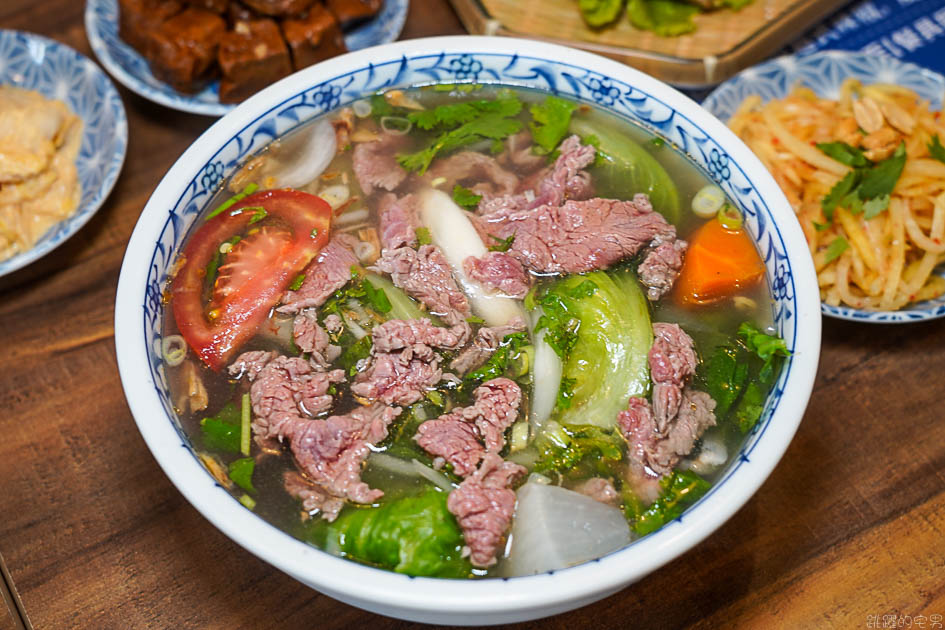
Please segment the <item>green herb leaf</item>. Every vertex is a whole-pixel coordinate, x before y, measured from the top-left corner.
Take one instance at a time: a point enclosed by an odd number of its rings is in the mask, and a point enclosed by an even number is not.
[[[366,299],[372,308],[379,313],[384,314],[389,313],[392,308],[391,302],[383,288],[376,288],[372,283],[362,280],[361,285],[365,294]]]
[[[395,108],[390,104],[381,93],[371,95],[370,99],[371,109],[371,115],[376,118],[394,115],[396,112]]]
[[[506,335],[496,350],[482,366],[470,372],[464,377],[464,381],[471,383],[490,380],[505,375],[511,362],[517,358],[521,350],[529,344],[529,338],[526,332],[519,332]]]
[[[812,222],[815,229],[815,230],[819,232],[827,230],[830,226],[829,224],[822,224],[815,221],[813,222]]]
[[[667,523],[679,517],[686,507],[694,503],[707,492],[711,484],[691,471],[675,471],[670,475],[663,477],[660,481],[661,493],[659,498],[651,505],[642,512],[637,511],[640,507],[639,503],[633,504],[625,501],[625,510],[635,532],[641,536],[648,534],[659,529]]]
[[[931,137],[931,139],[927,146],[931,157],[945,164],[945,148],[942,144],[937,133]]]
[[[244,189],[224,202],[210,213],[207,215],[206,220],[208,220],[223,212],[235,204],[258,190],[258,185],[254,183],[249,183]]]
[[[750,382],[746,388],[743,396],[736,408],[734,414],[735,421],[740,431],[744,434],[748,433],[755,425],[760,418],[763,411],[764,403],[764,398],[761,390],[756,383]]]
[[[534,152],[547,154],[552,152],[558,145],[567,133],[572,113],[576,109],[575,105],[556,96],[549,95],[542,104],[531,106],[530,111],[533,120],[529,125],[534,140],[537,145]]]
[[[587,461],[604,470],[622,460],[625,443],[617,432],[611,432],[594,425],[563,425],[556,431],[544,432],[535,444],[540,456],[533,469],[538,472],[554,472],[565,473],[575,468],[583,461]]]
[[[900,176],[906,161],[905,143],[901,142],[891,157],[879,163],[864,173],[862,182],[858,189],[860,198],[865,201],[873,198],[891,194]]]
[[[231,402],[227,402],[215,416],[209,416],[201,420],[200,424],[204,445],[209,449],[220,451],[236,453],[240,451],[241,431],[241,410]]]
[[[784,340],[777,336],[766,334],[750,322],[743,322],[739,327],[737,335],[745,342],[747,348],[763,360],[764,364],[759,374],[759,378],[763,383],[768,383],[774,374],[774,362],[777,357],[787,357],[791,355]]]
[[[721,346],[716,348],[705,365],[706,389],[709,394],[716,402],[715,415],[719,418],[723,418],[743,391],[748,375],[748,363],[740,358],[737,348],[729,346]]]
[[[293,291],[298,291],[301,287],[306,277],[306,273],[299,273],[294,279],[288,288]]]
[[[820,143],[816,144],[816,147],[831,158],[848,166],[855,167],[869,166],[871,163],[865,156],[861,150],[846,143],[837,141],[839,142]]]
[[[858,171],[854,170],[849,173],[845,176],[836,184],[831,189],[821,202],[822,209],[825,217],[830,224],[833,220],[833,215],[835,210],[844,198],[856,188],[860,180],[860,175]]]
[[[485,320],[480,317],[474,315],[466,318],[466,322],[472,324],[480,324],[480,325],[485,323]]]
[[[570,408],[573,396],[574,396],[574,387],[577,383],[576,379],[566,377],[562,377],[557,396],[555,410],[562,411]]]
[[[228,470],[229,476],[239,487],[249,492],[255,493],[256,491],[252,484],[252,477],[255,466],[255,459],[251,457],[247,457],[235,460],[229,464]]]
[[[849,248],[849,244],[845,238],[841,237],[836,237],[828,246],[826,251],[825,264],[831,262],[836,259],[845,251]]]
[[[486,139],[501,140],[518,132],[521,128],[521,122],[513,118],[521,111],[522,103],[513,93],[505,91],[497,95],[496,99],[446,105],[421,112],[413,112],[407,116],[422,129],[443,131],[427,147],[417,152],[397,155],[397,160],[405,169],[423,174],[438,154]]]
[[[515,235],[513,234],[505,239],[500,239],[491,235],[489,236],[497,243],[488,247],[489,251],[500,252],[505,252],[510,249],[515,239]]]
[[[424,227],[418,227],[414,229],[417,241],[419,246],[428,245],[432,243],[432,237],[430,232],[428,228]]]
[[[882,196],[873,198],[866,201],[862,204],[862,206],[864,213],[864,219],[870,220],[888,208],[890,201],[890,195],[884,195]]]
[[[469,189],[457,184],[454,187],[452,193],[453,200],[460,206],[467,210],[474,210],[478,205],[482,197]]]
[[[355,376],[358,371],[357,365],[360,360],[369,358],[372,347],[372,339],[370,335],[366,335],[344,350],[338,360],[339,365],[345,370],[349,377]]]

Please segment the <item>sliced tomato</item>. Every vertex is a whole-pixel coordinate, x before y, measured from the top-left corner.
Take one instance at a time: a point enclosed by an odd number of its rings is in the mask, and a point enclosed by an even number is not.
[[[271,190],[250,195],[206,222],[191,236],[182,253],[183,263],[171,286],[172,309],[180,333],[205,364],[217,371],[223,367],[232,354],[254,335],[290,284],[328,242],[331,217],[331,207],[319,197],[294,190]],[[243,237],[231,249],[214,285],[211,300],[206,303],[203,298],[206,269],[222,244],[238,234]]]

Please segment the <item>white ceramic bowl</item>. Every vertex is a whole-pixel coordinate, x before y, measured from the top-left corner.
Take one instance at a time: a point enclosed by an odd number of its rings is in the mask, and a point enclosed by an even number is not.
[[[533,41],[461,36],[399,42],[345,55],[292,76],[259,93],[217,122],[192,145],[170,170],[147,203],[129,243],[120,278],[116,306],[116,342],[122,382],[139,429],[158,462],[176,486],[205,517],[243,547],[306,584],[342,601],[382,614],[418,621],[483,625],[544,617],[585,605],[621,589],[688,550],[714,531],[749,499],[775,466],[797,429],[812,389],[820,348],[820,304],[814,272],[801,231],[785,198],[758,160],[723,124],[673,88],[626,66],[585,52]],[[762,419],[715,487],[677,520],[621,550],[579,566],[530,577],[468,581],[407,577],[331,556],[280,531],[246,509],[218,485],[195,458],[173,415],[159,354],[156,350],[164,307],[161,297],[168,269],[199,212],[239,161],[300,122],[384,88],[421,83],[459,81],[498,82],[538,88],[609,108],[677,144],[729,193],[745,215],[747,228],[760,245],[775,300],[774,321],[793,353],[767,402]]]

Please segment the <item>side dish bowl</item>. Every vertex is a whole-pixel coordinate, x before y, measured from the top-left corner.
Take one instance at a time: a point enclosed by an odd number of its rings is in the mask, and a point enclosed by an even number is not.
[[[47,98],[63,101],[82,121],[82,137],[76,163],[82,196],[73,215],[51,227],[32,248],[0,263],[0,276],[11,273],[46,255],[73,235],[88,222],[104,202],[115,183],[124,161],[128,136],[127,121],[122,102],[112,82],[96,64],[66,45],[38,35],[10,30],[0,30],[0,83],[39,92]]]
[[[804,55],[793,55],[780,57],[745,70],[720,85],[703,102],[703,106],[726,123],[735,113],[746,97],[758,94],[764,103],[785,98],[796,86],[806,86],[822,98],[838,99],[843,82],[851,78],[866,84],[878,83],[898,85],[913,91],[934,110],[942,110],[945,96],[945,76],[935,72],[895,58],[853,51],[830,50]],[[837,318],[870,323],[905,323],[945,317],[945,296],[916,303],[895,311],[876,311],[853,308],[845,305],[834,306],[824,303],[821,310],[825,315]],[[945,270],[939,268],[932,273],[945,277]]]
[[[653,78],[615,62],[587,53],[538,42],[503,38],[461,36],[405,41],[352,53],[302,71],[257,94],[213,125],[182,155],[153,193],[131,237],[122,268],[117,295],[115,332],[121,378],[133,414],[144,439],[169,478],[207,519],[244,548],[308,585],[337,599],[381,614],[424,622],[480,625],[512,622],[548,616],[585,605],[618,591],[693,547],[731,517],[757,490],[780,459],[798,427],[811,392],[819,355],[821,323],[816,279],[806,244],[788,203],[762,165],[725,126],[685,96]],[[224,179],[236,170],[241,161],[280,135],[319,114],[390,87],[458,81],[508,84],[529,87],[604,107],[675,144],[724,189],[739,208],[765,262],[767,277],[774,299],[772,321],[792,352],[767,400],[762,418],[714,487],[679,519],[620,550],[582,565],[530,577],[465,580],[413,578],[334,557],[289,536],[247,510],[217,484],[197,460],[175,417],[160,354],[166,276],[191,226]]]

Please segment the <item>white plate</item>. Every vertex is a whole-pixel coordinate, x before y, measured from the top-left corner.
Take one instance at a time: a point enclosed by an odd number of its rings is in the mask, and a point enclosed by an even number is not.
[[[50,228],[30,250],[0,262],[0,277],[11,273],[44,256],[69,238],[90,220],[109,194],[123,165],[128,135],[126,116],[121,100],[112,82],[96,64],[69,47],[41,36],[18,31],[0,30],[0,83],[37,91],[47,97],[64,101],[83,122],[82,138],[76,164],[81,188],[81,199],[74,214]]]
[[[745,70],[723,83],[704,100],[702,105],[726,123],[747,96],[758,94],[765,102],[786,97],[795,85],[801,84],[810,88],[821,97],[837,98],[843,81],[851,77],[866,83],[888,83],[897,84],[915,91],[920,97],[929,101],[933,109],[942,109],[945,92],[945,77],[933,71],[893,58],[858,52],[836,51],[825,51],[801,56],[786,56],[766,62]],[[845,306],[832,306],[822,303],[821,310],[826,315],[847,320],[877,323],[903,323],[945,317],[945,296],[939,298],[913,304],[906,308],[895,311],[868,311]],[[945,277],[945,268],[935,270],[938,275]]]
[[[114,77],[129,89],[147,99],[170,108],[192,113],[214,116],[222,116],[237,105],[220,103],[218,96],[218,81],[213,82],[201,92],[190,95],[176,91],[167,84],[154,77],[144,57],[118,37],[118,11],[117,0],[87,0],[85,15],[86,32],[92,48],[99,60]],[[399,36],[406,19],[409,0],[385,0],[383,8],[377,17],[345,34],[345,44],[350,51],[393,41]]]

